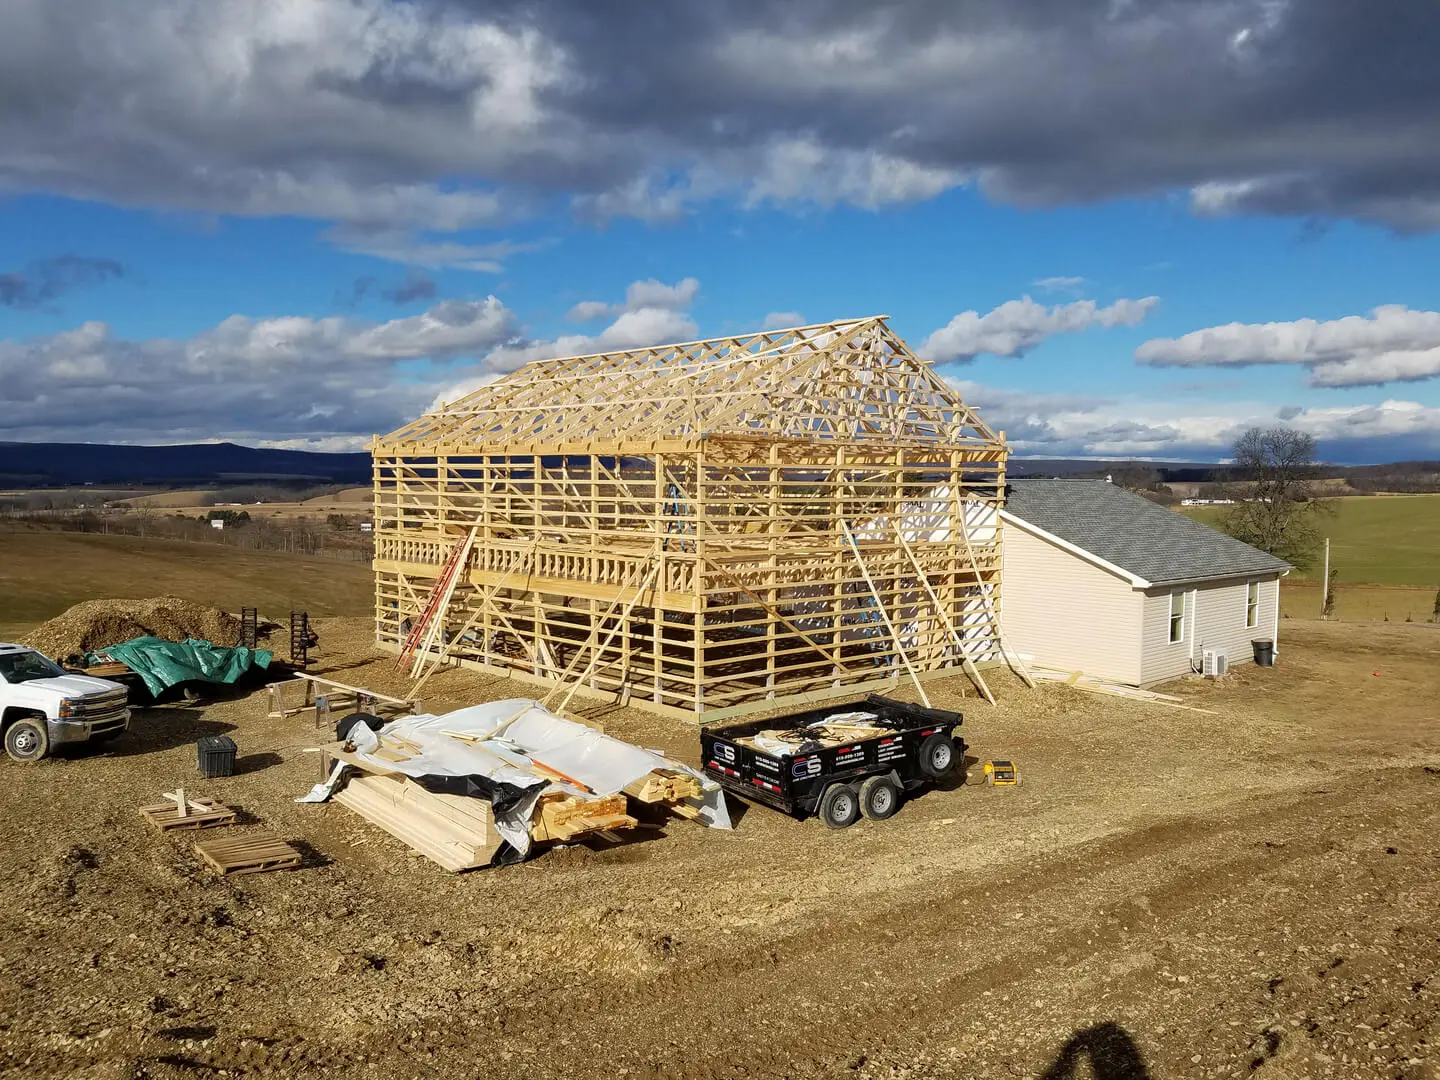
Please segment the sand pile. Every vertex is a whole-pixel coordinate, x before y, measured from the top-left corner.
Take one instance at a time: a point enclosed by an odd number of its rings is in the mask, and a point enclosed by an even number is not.
[[[218,645],[235,645],[239,637],[239,618],[219,610],[175,597],[161,597],[142,600],[107,599],[82,602],[35,629],[26,639],[26,643],[48,655],[62,658],[126,641],[141,636],[152,636],[178,641],[191,637],[204,639]]]

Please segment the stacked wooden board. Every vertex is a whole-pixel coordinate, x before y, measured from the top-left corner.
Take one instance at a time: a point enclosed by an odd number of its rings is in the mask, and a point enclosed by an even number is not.
[[[389,833],[446,870],[456,872],[489,865],[502,843],[489,802],[481,799],[433,793],[402,774],[362,771],[350,777],[333,800]],[[342,751],[331,750],[331,755],[352,765],[357,763]]]

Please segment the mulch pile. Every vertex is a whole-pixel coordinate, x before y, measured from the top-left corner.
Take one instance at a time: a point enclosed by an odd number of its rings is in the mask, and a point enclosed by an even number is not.
[[[25,643],[50,656],[62,658],[145,636],[181,641],[191,637],[208,640],[217,645],[234,645],[239,640],[239,618],[220,610],[174,597],[160,597],[142,600],[109,599],[85,601],[38,627],[27,638]]]

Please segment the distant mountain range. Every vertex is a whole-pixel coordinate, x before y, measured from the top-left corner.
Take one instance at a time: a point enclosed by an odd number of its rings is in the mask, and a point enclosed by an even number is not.
[[[178,488],[265,482],[369,485],[372,475],[369,453],[325,453],[248,447],[230,443],[159,446],[0,442],[0,488],[144,485]],[[1006,469],[1010,477],[1113,477],[1115,482],[1138,488],[1162,483],[1203,483],[1225,479],[1227,467],[1216,463],[1131,460],[1011,458]],[[1373,490],[1437,490],[1440,462],[1404,462],[1387,465],[1324,468],[1325,475],[1344,476],[1357,486]]]
[[[371,482],[371,459],[368,453],[328,453],[247,447],[230,443],[159,446],[0,442],[0,488],[133,485],[195,486],[279,481],[283,482],[367,484]]]

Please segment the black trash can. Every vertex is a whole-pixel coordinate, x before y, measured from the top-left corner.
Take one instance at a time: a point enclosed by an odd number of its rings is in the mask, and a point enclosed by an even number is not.
[[[1252,640],[1252,646],[1254,657],[1254,662],[1257,666],[1264,667],[1274,666],[1274,642],[1270,640]]]
[[[237,749],[235,742],[227,736],[203,737],[197,741],[198,766],[202,774],[208,778],[233,776]]]

